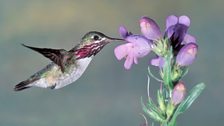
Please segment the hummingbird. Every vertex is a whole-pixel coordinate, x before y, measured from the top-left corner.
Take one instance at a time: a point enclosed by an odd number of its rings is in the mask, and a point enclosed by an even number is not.
[[[74,82],[81,77],[84,72],[87,68],[89,64],[92,60],[94,56],[100,52],[104,46],[113,41],[121,41],[124,39],[109,37],[100,32],[94,31],[90,31],[83,36],[80,43],[75,46],[75,47],[68,51],[64,49],[39,48],[30,46],[23,44],[22,45],[41,54],[52,61],[52,62],[48,64],[48,65],[25,80],[16,85],[15,85],[14,89],[15,91],[19,91],[32,87],[38,87],[45,88],[58,89],[68,85]]]

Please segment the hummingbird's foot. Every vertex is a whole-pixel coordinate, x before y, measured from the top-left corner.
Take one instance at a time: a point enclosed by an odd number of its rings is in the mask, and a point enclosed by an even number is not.
[[[55,83],[54,85],[50,86],[50,89],[55,89],[56,85]]]

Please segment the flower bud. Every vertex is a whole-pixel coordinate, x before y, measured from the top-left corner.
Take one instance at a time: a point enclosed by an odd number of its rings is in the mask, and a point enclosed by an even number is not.
[[[124,26],[120,26],[119,29],[120,36],[123,38],[127,38],[125,37],[129,36],[129,33],[126,27]]]
[[[171,100],[173,105],[175,105],[175,106],[182,102],[184,100],[186,92],[186,89],[184,83],[181,81],[179,81],[175,86],[173,90]]]
[[[181,78],[183,74],[183,70],[179,67],[181,66],[175,65],[174,65],[171,72],[171,80],[174,82],[176,82],[181,79]]]
[[[155,21],[154,20],[147,17],[142,17],[139,22],[140,24],[141,31],[144,36],[148,39],[153,40],[153,41],[161,38],[161,32],[159,27]]]
[[[193,62],[196,58],[198,47],[196,43],[191,43],[187,44],[183,47],[181,49],[177,55],[176,59],[176,63],[181,66],[187,66],[193,63]]]

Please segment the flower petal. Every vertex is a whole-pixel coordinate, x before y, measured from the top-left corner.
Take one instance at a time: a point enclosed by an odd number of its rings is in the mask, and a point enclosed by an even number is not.
[[[182,24],[176,24],[175,26],[171,26],[167,31],[167,37],[170,38],[171,43],[174,45],[174,48],[176,44],[177,45],[181,44],[184,39],[185,36],[188,29],[188,27]]]
[[[137,64],[138,64],[138,58],[136,57],[134,57],[134,63]]]
[[[131,43],[135,43],[142,44],[146,45],[152,41],[149,40],[145,37],[141,35],[131,35],[126,38],[124,39],[127,41]]]
[[[141,31],[143,35],[147,38],[151,40],[155,40],[160,38],[161,36],[161,32],[159,27],[155,21],[154,20],[147,17],[142,17],[139,22],[140,24]]]
[[[194,36],[187,34],[186,34],[184,38],[184,42],[183,40],[184,43],[182,44],[195,43],[196,43],[196,38]]]
[[[187,26],[188,28],[190,25],[190,18],[187,16],[183,15],[179,17],[179,23]]]
[[[141,58],[149,54],[151,50],[151,47],[147,45],[148,46],[141,46],[137,45],[139,46],[135,46],[134,51],[135,56]]]
[[[187,66],[193,63],[196,58],[197,53],[198,49],[198,47],[196,43],[188,43],[188,44],[181,48],[181,49],[177,55],[176,59],[176,63],[181,66]]]
[[[119,29],[120,36],[123,38],[126,38],[129,34],[127,28],[124,26],[120,26]]]
[[[178,19],[175,15],[171,15],[167,17],[166,20],[166,30],[170,27],[178,23]]]
[[[163,67],[165,62],[163,58],[162,57],[158,57],[151,60],[151,65],[156,66],[162,68]]]
[[[157,58],[151,60],[151,65],[156,66],[158,67],[160,63],[159,64],[160,60]]]
[[[133,44],[132,46],[132,50],[134,54],[135,57],[143,57],[147,55],[148,55],[148,54],[151,50],[151,41],[142,36],[138,35],[132,35],[128,36],[125,40]]]
[[[133,59],[134,61],[132,54],[129,54],[126,59],[124,65],[125,69],[128,69],[126,70],[130,69],[133,63]]]
[[[128,49],[130,45],[130,43],[128,43],[121,45],[117,46],[114,50],[114,53],[117,59],[120,60],[128,55]]]
[[[174,28],[176,27],[173,26],[172,26],[168,27],[168,28],[165,32],[165,36],[169,38],[171,38],[171,37],[174,33]]]
[[[121,60],[122,58],[126,58],[124,65],[125,69],[130,69],[133,63],[137,64],[138,62],[138,58],[140,58],[146,56],[151,50],[151,41],[144,37],[145,36],[137,35],[130,35],[125,38],[125,42],[126,40],[128,43],[121,45],[117,46],[114,50],[115,55],[118,60]]]

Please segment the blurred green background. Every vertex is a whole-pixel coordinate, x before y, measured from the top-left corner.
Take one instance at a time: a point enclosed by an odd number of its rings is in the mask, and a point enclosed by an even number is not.
[[[114,37],[118,37],[118,27],[123,24],[134,33],[140,33],[138,21],[141,16],[148,16],[156,20],[160,26],[164,29],[165,19],[169,14],[182,15],[188,15],[191,19],[191,25],[189,32],[197,37],[197,41],[199,45],[199,52],[197,60],[190,68],[190,72],[184,79],[187,85],[188,90],[193,87],[195,83],[205,82],[207,86],[206,89],[189,110],[178,118],[178,126],[187,126],[191,125],[200,126],[221,125],[224,118],[223,81],[224,75],[224,71],[223,63],[224,59],[223,52],[223,43],[224,15],[223,0],[122,0],[100,0],[96,1],[78,0],[0,0],[0,125],[3,126],[102,126],[137,126],[143,122],[143,118],[138,114],[142,112],[140,101],[142,95],[146,100],[147,68],[148,61],[153,55],[140,60],[139,65],[135,65],[130,71],[126,71],[123,67],[123,61],[117,61],[113,53],[113,49],[120,43],[113,43],[105,47],[95,58],[83,76],[73,84],[58,90],[34,88],[21,92],[13,92],[14,85],[23,80],[49,63],[49,60],[38,54],[21,46],[20,43],[24,43],[30,45],[39,47],[62,48],[69,49],[78,43],[83,35],[90,30],[94,30],[101,31],[110,36]],[[151,87],[151,94],[154,94],[159,85],[156,81],[152,80]]]

